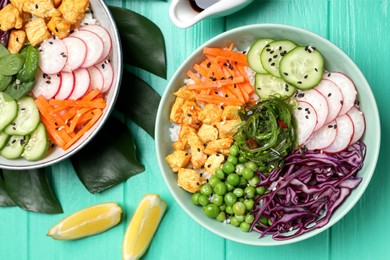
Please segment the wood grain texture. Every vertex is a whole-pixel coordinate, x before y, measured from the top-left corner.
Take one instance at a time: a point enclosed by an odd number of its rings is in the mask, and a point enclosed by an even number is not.
[[[122,238],[128,223],[138,203],[146,193],[158,193],[167,201],[168,209],[144,259],[184,259],[188,260],[207,259],[305,259],[333,260],[338,259],[388,259],[388,234],[390,230],[387,219],[390,212],[389,192],[390,178],[388,171],[390,167],[389,152],[390,141],[387,134],[390,130],[390,117],[388,116],[390,91],[390,60],[390,8],[388,0],[257,0],[249,6],[233,15],[223,18],[205,20],[188,29],[181,29],[174,26],[167,15],[170,1],[152,0],[106,0],[108,4],[125,7],[149,18],[159,26],[164,35],[167,49],[168,79],[188,56],[204,42],[226,30],[253,23],[281,23],[297,26],[314,32],[332,41],[344,51],[357,63],[369,82],[377,101],[381,117],[382,137],[382,149],[375,174],[366,192],[350,213],[328,230],[312,238],[290,245],[274,247],[262,247],[248,246],[222,239],[199,225],[188,216],[173,199],[164,182],[158,168],[154,140],[130,120],[127,125],[131,128],[138,150],[139,159],[147,170],[124,183],[100,194],[92,195],[81,184],[68,160],[53,166],[50,178],[55,192],[63,206],[64,214],[56,215],[45,215],[26,212],[16,208],[0,208],[0,259],[20,260],[29,259],[92,259],[96,260],[121,259]],[[64,217],[82,208],[107,201],[117,201],[124,209],[122,221],[118,226],[100,235],[69,242],[55,241],[46,236],[47,230]],[[137,69],[130,68],[140,77],[150,84],[158,93],[162,94],[168,81]]]

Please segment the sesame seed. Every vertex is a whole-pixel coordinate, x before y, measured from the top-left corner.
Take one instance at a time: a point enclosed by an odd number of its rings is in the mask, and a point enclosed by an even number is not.
[[[329,98],[332,94],[333,93],[328,93],[327,97],[328,96]]]
[[[305,118],[308,119],[309,119],[308,115],[306,115]]]

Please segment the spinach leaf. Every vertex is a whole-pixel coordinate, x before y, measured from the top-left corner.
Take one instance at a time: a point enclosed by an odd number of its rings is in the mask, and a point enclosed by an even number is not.
[[[160,29],[151,21],[145,17],[128,9],[118,7],[108,6],[115,21],[120,35],[123,51],[124,62],[148,71],[162,78],[166,79],[167,70],[166,69],[166,62],[165,43],[163,35]]]
[[[144,129],[153,139],[154,135],[156,116],[159,104],[161,98],[159,94],[150,86],[145,82],[132,74],[128,72],[124,71],[122,78],[121,88],[116,103],[115,108],[119,111],[123,113],[131,119],[138,125]]]
[[[0,205],[1,207],[5,207],[16,206],[16,205],[13,201],[9,196],[6,190],[4,181],[3,178],[2,171],[0,168]]]
[[[21,208],[25,210],[42,213],[53,214],[64,213],[58,201],[53,192],[50,185],[44,168],[38,168],[40,169],[28,170],[13,170],[3,169],[3,172],[5,188],[10,198]]]
[[[118,120],[111,116],[96,136],[83,148],[70,158],[76,172],[79,178],[89,192],[94,193],[101,192],[124,181],[133,176],[145,170],[144,166],[137,161],[136,154],[136,150],[132,136],[127,126]]]

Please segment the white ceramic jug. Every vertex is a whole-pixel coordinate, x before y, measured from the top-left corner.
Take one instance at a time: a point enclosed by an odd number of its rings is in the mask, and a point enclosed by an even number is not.
[[[181,28],[185,28],[189,27],[202,20],[206,18],[214,17],[218,17],[225,16],[237,11],[242,8],[254,1],[252,0],[221,0],[212,5],[200,12],[195,10],[191,5],[189,0],[172,0],[169,11],[169,15],[172,21],[177,27]]]

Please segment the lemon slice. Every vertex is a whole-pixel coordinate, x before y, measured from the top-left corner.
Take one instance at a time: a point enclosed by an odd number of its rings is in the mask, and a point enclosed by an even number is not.
[[[138,259],[145,253],[148,248],[152,238],[165,212],[166,208],[166,203],[159,195],[153,194],[146,194],[140,202],[128,226],[124,237],[123,246],[123,260],[127,260]]]
[[[54,226],[49,230],[48,235],[55,239],[60,240],[72,240],[82,238],[88,236],[94,235],[105,231],[114,226],[118,224],[121,218],[122,208],[115,203],[103,203],[83,209],[72,214],[62,220]]]

